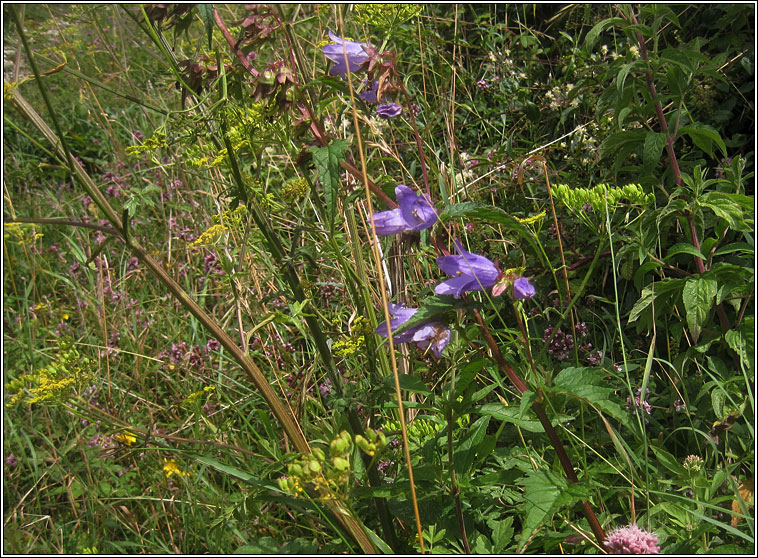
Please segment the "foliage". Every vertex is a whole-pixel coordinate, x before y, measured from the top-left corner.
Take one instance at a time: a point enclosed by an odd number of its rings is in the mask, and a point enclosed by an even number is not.
[[[746,553],[754,544],[754,208],[753,5],[161,5],[4,5],[6,53],[5,78],[4,333],[4,443],[5,549],[17,553],[334,553],[378,551],[389,553],[602,553],[604,534],[612,548],[659,548],[662,553]]]

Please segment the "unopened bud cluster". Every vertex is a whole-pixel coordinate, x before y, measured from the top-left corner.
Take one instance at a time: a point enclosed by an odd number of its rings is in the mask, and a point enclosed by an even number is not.
[[[343,431],[329,443],[328,457],[325,451],[317,447],[313,449],[311,454],[298,456],[287,468],[287,476],[280,478],[278,484],[281,490],[296,495],[302,493],[307,487],[309,494],[317,496],[321,500],[332,499],[336,498],[347,490],[352,472],[350,455],[355,445],[369,455],[373,456],[386,446],[386,439],[382,433],[367,429],[365,436],[356,435],[354,439],[347,431]]]

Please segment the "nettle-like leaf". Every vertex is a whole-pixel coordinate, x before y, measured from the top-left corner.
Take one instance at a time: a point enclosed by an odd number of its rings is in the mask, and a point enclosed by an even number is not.
[[[726,332],[725,339],[727,343],[739,356],[743,366],[751,377],[755,368],[754,339],[755,335],[754,324],[754,316],[746,316],[738,328]]]
[[[629,412],[621,406],[619,397],[614,393],[614,389],[608,387],[607,375],[597,368],[585,367],[575,368],[571,367],[563,370],[555,377],[553,390],[575,397],[589,404],[599,412],[604,413],[618,420],[626,426],[633,428]]]
[[[569,484],[565,478],[546,470],[532,472],[518,483],[524,488],[524,508],[526,513],[518,551],[522,551],[524,546],[543,524],[551,520],[553,516],[560,508],[569,506],[588,497],[589,492],[588,488],[580,483],[573,483]]]
[[[697,199],[700,206],[709,208],[719,217],[725,220],[732,229],[738,231],[748,231],[752,229],[745,221],[742,200],[738,198],[746,197],[738,194],[733,194],[715,191],[711,191],[704,194]]]
[[[666,278],[642,289],[640,298],[629,313],[628,324],[640,320],[637,330],[641,331],[652,326],[653,317],[653,303],[655,306],[655,311],[656,315],[663,315],[671,310],[678,300],[680,293],[684,286],[684,279]]]
[[[694,123],[680,128],[679,135],[682,136],[687,135],[698,148],[708,155],[713,156],[713,142],[717,145],[721,152],[723,157],[728,157],[725,144],[718,132],[713,128],[707,125],[700,123]]]
[[[696,343],[702,328],[706,323],[718,289],[718,285],[717,280],[701,277],[687,279],[682,291],[682,299],[685,307],[687,323],[694,340]]]
[[[328,215],[328,219],[331,229],[334,223],[339,192],[341,185],[341,172],[340,161],[344,160],[346,152],[349,146],[349,142],[343,139],[339,139],[326,146],[322,147],[310,147],[312,153],[318,174],[323,187]]]
[[[543,433],[544,429],[541,423],[534,413],[530,409],[523,412],[520,406],[506,406],[501,403],[493,403],[484,404],[476,409],[477,414],[487,415],[499,420],[511,423],[528,432]],[[554,427],[572,420],[576,417],[568,415],[562,414],[551,417],[551,423]]]

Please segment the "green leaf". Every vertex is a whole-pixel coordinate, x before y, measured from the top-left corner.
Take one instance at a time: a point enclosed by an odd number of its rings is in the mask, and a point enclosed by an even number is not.
[[[725,158],[728,156],[725,144],[718,132],[713,128],[707,125],[699,123],[695,123],[680,128],[680,135],[688,135],[695,145],[708,155],[713,156],[712,143],[716,143]]]
[[[498,554],[503,552],[513,537],[513,526],[512,528],[513,517],[510,516],[503,520],[491,520],[487,521],[487,524],[490,529],[492,544],[492,552]]]
[[[755,332],[754,327],[754,316],[746,316],[738,328],[726,332],[725,339],[728,345],[738,354],[743,365],[748,373],[752,376],[755,364],[754,343]]]
[[[688,243],[678,243],[668,249],[667,254],[664,258],[665,262],[666,261],[670,260],[674,255],[684,253],[689,254],[693,256],[698,257],[704,260],[706,259],[704,255],[696,248],[692,245]]]
[[[476,409],[477,413],[484,415],[490,416],[496,419],[514,424],[524,430],[529,432],[542,433],[544,430],[540,422],[530,410],[528,414],[528,418],[521,418],[521,409],[514,405],[510,406],[506,406],[500,403],[488,403],[481,406]],[[573,420],[575,417],[568,415],[557,415],[550,420],[553,426]]]
[[[750,227],[744,221],[742,205],[735,199],[733,194],[722,192],[713,191],[703,194],[698,200],[698,204],[704,207],[708,207],[719,217],[725,220],[732,229],[738,231],[749,231]]]
[[[682,299],[685,307],[687,323],[695,342],[697,342],[701,329],[706,323],[707,318],[713,304],[718,288],[717,280],[704,278],[690,278],[686,280],[682,293]]]
[[[650,286],[643,288],[640,299],[636,302],[629,315],[628,324],[636,321],[645,310],[656,300],[662,299],[662,302],[668,303],[672,295],[676,294],[679,290],[683,288],[683,279],[679,279],[667,278]],[[668,308],[658,308],[658,312],[666,310]]]
[[[673,473],[681,477],[686,478],[687,472],[675,457],[670,453],[664,449],[651,445],[650,447],[655,454],[660,464]],[[659,477],[661,475],[659,470]]]
[[[459,218],[480,219],[486,222],[500,224],[519,234],[523,240],[527,242],[537,255],[541,252],[534,239],[532,233],[527,230],[519,221],[500,208],[491,205],[474,202],[462,202],[448,207],[440,214],[440,220],[445,221],[454,218]]]
[[[465,307],[470,305],[460,299],[456,299],[451,295],[434,295],[423,300],[417,312],[408,320],[392,331],[395,335],[428,321],[437,320],[453,309]],[[380,316],[384,313],[382,310]]]
[[[341,172],[340,161],[344,160],[349,144],[347,140],[339,139],[334,141],[330,145],[323,147],[312,147],[309,149],[312,153],[318,174],[323,187],[327,209],[329,225],[331,231],[333,229],[339,192],[341,187]]]
[[[631,427],[630,414],[619,403],[619,397],[615,395],[614,390],[608,386],[607,374],[602,373],[596,368],[583,367],[577,368],[571,367],[563,370],[557,375],[554,381],[554,390],[571,395],[589,404],[597,410],[619,420],[623,424]]]
[[[467,473],[470,467],[473,462],[480,445],[485,438],[488,425],[491,418],[490,416],[482,416],[469,427],[468,431],[462,441],[458,442],[454,455],[454,465],[456,473],[460,475]]]
[[[423,381],[414,375],[408,374],[399,374],[398,378],[401,389],[407,391],[418,393],[426,396],[431,395],[431,392]],[[394,391],[394,380],[393,376],[388,376],[384,382],[388,388]]]
[[[214,25],[213,6],[212,4],[197,4],[197,8],[200,16],[204,22],[206,31],[208,38],[208,49],[212,49],[212,37]]]
[[[601,21],[593,26],[591,30],[587,34],[585,38],[585,44],[588,51],[590,51],[593,47],[601,33],[607,28],[613,26],[617,26],[622,27],[626,25],[626,21],[622,18],[618,17],[614,17]]]
[[[440,215],[440,219],[444,221],[453,218],[477,218],[486,221],[510,226],[514,228],[523,227],[516,219],[500,208],[491,205],[474,202],[462,202],[447,207]]]
[[[643,166],[646,172],[651,171],[657,164],[660,161],[661,155],[666,144],[666,134],[664,133],[648,132],[645,138],[643,153]]]
[[[564,478],[546,470],[532,472],[524,479],[518,483],[524,487],[524,507],[526,514],[524,521],[522,534],[518,551],[522,551],[524,545],[542,525],[550,520],[559,508],[572,505],[576,502],[587,497],[588,489],[579,483],[568,484]]]

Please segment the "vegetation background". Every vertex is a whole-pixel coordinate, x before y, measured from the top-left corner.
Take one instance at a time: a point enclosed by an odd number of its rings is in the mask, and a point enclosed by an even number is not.
[[[754,553],[754,117],[755,11],[753,3],[664,5],[329,5],[3,5],[4,90],[3,289],[3,548],[6,553],[342,553],[346,552],[599,553],[620,548],[630,523],[650,533],[644,540],[664,553]],[[444,276],[434,259],[455,250],[453,238],[502,269],[495,288],[455,298],[433,293]],[[423,193],[439,213],[434,228],[377,238],[372,231],[372,214],[394,208],[398,183]],[[375,329],[384,323],[386,301],[421,309],[405,328],[432,322],[441,355],[395,340],[393,352]],[[356,54],[366,60],[347,75],[335,75],[323,50],[330,33],[367,45]],[[525,276],[535,288],[534,297],[514,297],[514,279]],[[375,81],[391,115],[366,96]]]

